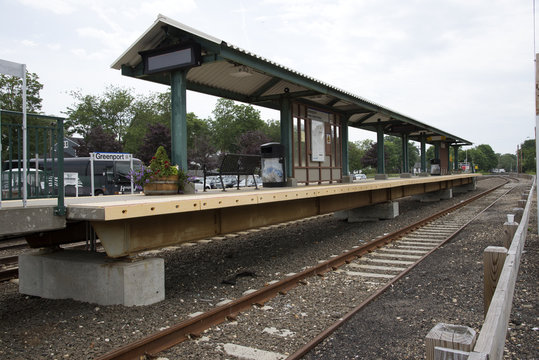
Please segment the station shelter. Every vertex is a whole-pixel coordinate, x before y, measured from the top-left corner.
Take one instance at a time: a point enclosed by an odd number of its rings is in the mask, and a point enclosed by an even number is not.
[[[436,156],[440,161],[442,174],[447,174],[457,168],[458,158],[449,159],[449,147],[454,147],[456,154],[460,146],[473,144],[468,141],[401,114],[375,103],[268,60],[178,22],[160,14],[156,20],[111,66],[124,75],[171,86],[171,108],[172,161],[187,171],[186,89],[193,91],[278,110],[280,114],[281,142],[285,148],[286,175],[298,183],[323,183],[341,182],[349,175],[348,156],[348,128],[352,127],[377,132],[377,179],[387,178],[384,157],[384,135],[393,135],[402,138],[402,173],[409,173],[407,154],[410,140],[421,143],[421,169],[423,173],[428,173],[425,144],[434,144]]]

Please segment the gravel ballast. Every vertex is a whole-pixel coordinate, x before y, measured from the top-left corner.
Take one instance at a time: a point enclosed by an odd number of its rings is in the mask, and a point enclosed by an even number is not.
[[[143,307],[101,306],[68,300],[50,300],[20,295],[16,283],[0,283],[0,359],[92,359],[127,343],[177,323],[194,313],[211,309],[220,301],[238,298],[246,290],[259,288],[290,273],[299,271],[333,255],[404,226],[472,195],[471,192],[443,202],[420,204],[410,198],[400,200],[400,216],[393,220],[373,223],[349,224],[328,216],[283,227],[209,242],[201,242],[164,251],[154,255],[165,258],[166,299],[158,304]],[[372,311],[368,326],[359,321],[345,334],[357,334],[360,339],[349,336],[352,343],[366,342],[359,353],[353,344],[337,344],[339,332],[309,355],[313,358],[415,359],[424,357],[422,342],[425,335],[436,322],[446,322],[470,326],[479,332],[482,319],[482,249],[480,243],[497,238],[508,209],[515,207],[516,199],[504,204],[503,200],[491,210],[489,216],[475,224],[437,252],[441,254],[438,260],[428,259],[378,300],[369,306],[374,306],[386,297],[399,300]],[[537,325],[536,306],[528,296],[537,296],[537,287],[524,292],[517,290],[515,297],[516,323],[510,334],[515,339],[508,342],[508,354],[522,352],[527,345],[519,339],[537,332],[530,329]],[[388,348],[393,350],[386,352],[373,353],[375,357],[363,356],[365,349],[374,346],[377,331],[384,334],[376,351]],[[524,255],[522,268],[533,266],[528,281],[537,281],[537,268],[533,268],[535,262],[526,260],[529,252]],[[451,263],[460,264],[459,283],[451,283],[453,271]],[[501,180],[485,179],[478,182],[478,192]],[[467,291],[467,282],[478,283],[479,290]],[[419,345],[413,347],[407,337],[400,335],[411,334]],[[398,331],[382,331],[386,323],[391,327],[400,326]],[[189,358],[179,350],[174,358]],[[234,325],[225,324],[228,332],[234,333]],[[330,318],[343,315],[331,310]],[[527,247],[535,242],[532,236],[527,243]],[[419,311],[421,320],[412,320]],[[535,227],[532,214],[530,229]],[[463,264],[464,260],[472,262],[470,266]],[[471,317],[466,305],[473,309]],[[307,329],[315,334],[319,330]],[[341,294],[353,298],[353,294]]]

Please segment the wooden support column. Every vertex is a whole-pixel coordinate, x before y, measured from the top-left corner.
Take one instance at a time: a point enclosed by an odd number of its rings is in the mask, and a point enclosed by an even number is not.
[[[486,316],[499,279],[507,256],[507,249],[503,247],[489,246],[484,251],[483,257],[484,263],[484,315]]]
[[[518,223],[514,221],[514,215],[512,214],[508,214],[508,221],[503,224],[504,234],[503,241],[503,245],[507,250],[511,245],[512,241],[517,229],[519,224]]]
[[[172,147],[171,152],[171,159],[172,163],[180,166],[186,173],[188,169],[187,158],[187,136],[186,113],[186,98],[187,70],[177,70],[170,73],[171,81],[171,143]]]
[[[472,328],[464,326],[439,323],[430,330],[425,339],[426,349],[426,360],[460,359],[466,360],[468,355],[473,349],[477,336],[476,332]]]

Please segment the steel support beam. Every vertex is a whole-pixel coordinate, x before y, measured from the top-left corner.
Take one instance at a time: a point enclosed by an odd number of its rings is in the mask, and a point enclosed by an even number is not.
[[[385,174],[385,167],[384,146],[384,130],[382,125],[378,123],[377,128],[377,174]]]
[[[341,134],[342,156],[342,176],[349,176],[349,168],[348,145],[349,135],[348,122],[348,118],[343,116],[341,119]]]
[[[421,172],[423,173],[427,172],[426,157],[426,144],[425,135],[423,132],[421,135]]]
[[[408,149],[408,134],[404,133],[403,133],[401,138],[402,140],[402,158],[403,162],[402,173],[408,173],[409,171]]]
[[[171,81],[171,134],[172,150],[171,159],[172,163],[178,165],[186,172],[188,171],[187,156],[187,136],[186,113],[186,100],[187,70],[178,70],[170,73]]]
[[[281,97],[280,123],[281,133],[281,143],[285,148],[285,166],[286,176],[291,177],[293,173],[292,171],[293,167],[292,131],[292,109],[290,99],[286,96]]]

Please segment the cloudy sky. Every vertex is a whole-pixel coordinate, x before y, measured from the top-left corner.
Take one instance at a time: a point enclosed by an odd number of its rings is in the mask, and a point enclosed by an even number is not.
[[[125,77],[109,67],[154,21],[159,13],[213,36],[408,116],[478,144],[489,144],[498,153],[515,153],[517,144],[535,136],[534,87],[534,43],[533,0],[295,0],[200,0],[129,0],[0,0],[0,59],[27,64],[28,70],[37,73],[44,88],[41,93],[44,113],[59,115],[74,102],[68,91],[80,89],[84,94],[101,94],[108,85],[127,87],[139,94],[167,90],[163,86]],[[188,92],[187,108],[202,118],[210,117],[217,98]],[[351,135],[352,141],[373,136],[369,133],[354,131]],[[261,117],[278,119],[278,113],[264,109]]]

